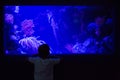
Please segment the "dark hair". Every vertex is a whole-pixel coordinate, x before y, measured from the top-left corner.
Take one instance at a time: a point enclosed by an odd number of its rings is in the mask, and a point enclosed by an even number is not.
[[[39,57],[43,58],[47,58],[50,53],[49,51],[50,49],[48,45],[46,44],[42,44],[44,45],[40,45],[38,48],[38,53]]]

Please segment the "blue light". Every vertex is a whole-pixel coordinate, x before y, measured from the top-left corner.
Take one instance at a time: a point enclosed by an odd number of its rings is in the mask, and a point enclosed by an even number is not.
[[[12,13],[10,13],[14,15],[15,20],[14,24],[19,26],[16,32],[12,32],[20,38],[18,41],[24,38],[25,37],[33,37],[37,39],[38,41],[41,40],[45,41],[50,47],[51,49],[52,54],[59,54],[69,53],[69,54],[78,52],[80,54],[86,54],[87,50],[86,44],[85,43],[89,37],[87,33],[87,27],[90,23],[94,21],[94,15],[96,15],[96,9],[100,9],[100,7],[88,6],[53,6],[49,5],[51,6],[15,6],[9,7],[11,6],[6,6],[5,12],[7,12],[7,10],[11,12],[12,10]],[[21,21],[22,23],[25,19],[28,20],[33,20],[34,27],[32,27],[33,32],[35,33],[31,34],[33,35],[27,36],[26,35],[22,30]],[[28,52],[23,52],[26,50],[19,49],[22,53],[20,54],[24,54]],[[80,45],[76,47],[74,46],[79,45],[75,43],[79,43]],[[28,45],[31,45],[31,42],[30,44],[28,39]],[[74,47],[79,51],[74,50],[73,51]],[[27,31],[29,32],[31,28],[30,27]],[[109,20],[107,24],[111,23],[110,22]],[[6,50],[7,52],[8,55],[8,50]],[[82,36],[79,35],[83,34],[82,35]],[[49,18],[48,16],[49,13]],[[14,31],[16,30],[11,30]],[[93,43],[92,45],[94,45]],[[84,34],[85,33],[87,34]],[[88,46],[89,48],[89,45]],[[21,46],[20,47],[21,49]]]

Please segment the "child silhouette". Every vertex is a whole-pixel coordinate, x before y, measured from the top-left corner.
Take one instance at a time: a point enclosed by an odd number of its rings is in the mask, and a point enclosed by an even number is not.
[[[50,53],[50,49],[48,45],[46,44],[42,44],[44,45],[40,45],[38,48],[38,53],[36,57],[29,57],[29,61],[33,63],[34,63],[34,69],[35,67],[34,72],[34,79],[37,80],[53,80],[53,69],[54,65],[60,62],[60,59],[54,58],[48,58],[48,57]]]

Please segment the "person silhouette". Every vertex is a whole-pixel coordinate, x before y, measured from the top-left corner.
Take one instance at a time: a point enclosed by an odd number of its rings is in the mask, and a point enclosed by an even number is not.
[[[42,44],[44,45],[40,45],[38,48],[38,54],[37,55],[33,57],[29,57],[29,61],[33,63],[34,65],[34,80],[53,80],[53,69],[54,65],[60,62],[60,59],[58,58],[49,58],[50,53],[50,49],[48,45],[46,44]]]

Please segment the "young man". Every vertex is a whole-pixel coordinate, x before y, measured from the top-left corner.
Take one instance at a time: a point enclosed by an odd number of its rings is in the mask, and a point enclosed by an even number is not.
[[[60,62],[60,59],[57,59],[53,58],[55,59],[48,58],[48,57],[50,53],[50,49],[48,45],[46,44],[44,44],[38,47],[38,55],[35,56],[37,57],[29,57],[29,61],[33,63],[34,63],[35,68],[34,66],[35,70],[34,68],[34,79],[37,80],[53,80],[53,69],[54,65]]]

